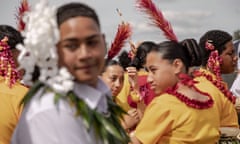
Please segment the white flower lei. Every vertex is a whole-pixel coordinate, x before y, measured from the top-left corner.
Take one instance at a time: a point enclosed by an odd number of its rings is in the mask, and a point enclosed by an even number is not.
[[[16,46],[21,52],[18,58],[18,61],[20,65],[19,69],[25,69],[25,74],[23,78],[23,82],[28,85],[33,85],[32,79],[32,75],[34,70],[34,66],[38,66],[40,70],[40,76],[38,80],[53,88],[56,92],[65,94],[73,89],[73,78],[66,68],[58,69],[58,56],[56,50],[56,45],[59,40],[59,32],[56,21],[56,8],[48,6],[47,0],[41,0],[35,7],[32,11],[27,13],[24,17],[24,21],[26,22],[26,27],[22,34],[25,38],[24,41],[24,45],[20,44]]]

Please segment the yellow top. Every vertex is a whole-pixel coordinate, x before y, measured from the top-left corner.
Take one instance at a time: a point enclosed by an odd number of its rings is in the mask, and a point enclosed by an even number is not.
[[[205,109],[199,110],[201,109],[195,109],[188,106],[177,98],[174,95],[164,94],[157,97],[155,97],[145,111],[143,118],[137,127],[135,132],[135,136],[144,144],[157,144],[155,143],[167,144],[213,144],[217,142],[220,134],[218,128],[219,130],[219,119],[217,114],[216,109],[212,108]]]
[[[121,107],[126,111],[130,110],[131,108],[129,104],[128,105],[128,101],[127,98],[130,93],[130,86],[128,78],[128,74],[126,72],[124,75],[124,82],[123,87],[118,95],[117,95],[115,100],[117,104]],[[140,71],[142,70],[138,71],[138,76],[147,75],[147,72],[145,71]]]
[[[19,107],[19,104],[22,99],[26,93],[28,89],[19,83],[14,84],[12,87],[13,88],[9,88],[4,79],[2,78],[4,77],[0,77],[0,144],[9,144],[10,142],[11,137],[15,127],[16,126],[20,116],[22,109],[22,107]]]
[[[130,86],[128,78],[128,74],[126,72],[124,75],[124,81],[123,86],[119,94],[116,96],[115,101],[118,105],[126,111],[130,110],[131,108],[129,104],[128,105],[128,101],[127,98],[130,92]]]
[[[196,77],[193,79],[199,82],[199,83],[195,85],[204,92],[209,93],[212,97],[214,101],[214,108],[215,106],[218,110],[219,115],[220,113],[220,126],[223,127],[239,127],[238,122],[238,118],[236,110],[234,104],[226,97],[224,95],[216,86],[209,81],[203,76],[199,76],[201,77]],[[201,68],[200,71],[210,75],[214,78],[212,79],[216,79],[216,76],[209,71],[206,70]]]

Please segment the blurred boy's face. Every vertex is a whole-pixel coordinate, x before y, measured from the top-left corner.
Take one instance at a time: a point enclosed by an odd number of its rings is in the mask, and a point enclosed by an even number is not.
[[[96,85],[98,76],[101,72],[104,64],[105,46],[105,40],[104,36],[100,31],[100,29],[96,22],[92,19],[87,17],[83,17],[79,16],[79,17],[70,18],[64,22],[60,25],[60,41],[58,47],[59,61],[60,65],[65,66],[74,77],[79,82],[85,83],[95,87]]]

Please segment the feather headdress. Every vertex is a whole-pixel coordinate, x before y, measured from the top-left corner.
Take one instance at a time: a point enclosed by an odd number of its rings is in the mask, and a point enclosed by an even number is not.
[[[16,16],[18,29],[19,31],[23,31],[25,28],[25,22],[23,20],[24,13],[30,10],[30,8],[27,0],[22,0],[18,9],[17,12]]]
[[[154,25],[158,27],[163,31],[166,38],[170,40],[177,41],[178,41],[176,36],[174,32],[170,23],[164,17],[162,13],[155,5],[152,1],[153,0],[137,0],[137,8],[139,8],[139,10],[146,13],[151,21],[152,21]]]
[[[112,41],[111,47],[108,52],[108,56],[107,59],[111,59],[114,58],[125,44],[126,43],[128,38],[131,36],[132,32],[132,30],[130,24],[125,22],[122,22],[122,23],[118,25],[118,29],[115,37],[113,43]],[[122,16],[122,15],[118,10],[119,15]]]

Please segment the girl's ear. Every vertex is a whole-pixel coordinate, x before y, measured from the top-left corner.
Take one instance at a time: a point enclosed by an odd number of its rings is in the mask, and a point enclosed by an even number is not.
[[[174,73],[177,74],[182,73],[184,71],[184,67],[185,67],[182,61],[183,60],[177,59],[175,59],[172,64],[174,69]]]

